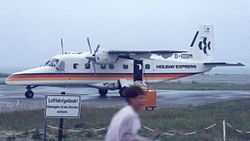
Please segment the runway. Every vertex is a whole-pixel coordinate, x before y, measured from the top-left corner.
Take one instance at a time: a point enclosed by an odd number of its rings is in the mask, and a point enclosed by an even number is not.
[[[120,107],[126,104],[125,100],[119,96],[118,91],[109,91],[107,97],[100,97],[98,93],[97,89],[87,88],[69,88],[47,87],[38,87],[33,89],[35,94],[34,98],[30,99],[25,98],[24,93],[26,91],[25,87],[20,86],[16,86],[0,85],[0,111],[9,111],[27,109],[43,109],[45,102],[45,96],[53,94],[59,94],[63,91],[65,91],[67,95],[81,95],[81,101],[82,105],[88,106],[103,107]],[[182,107],[202,105],[203,104],[216,102],[242,98],[250,98],[250,91],[224,91],[226,90],[220,91],[190,91],[168,90],[157,90],[157,104],[158,108],[169,107]]]

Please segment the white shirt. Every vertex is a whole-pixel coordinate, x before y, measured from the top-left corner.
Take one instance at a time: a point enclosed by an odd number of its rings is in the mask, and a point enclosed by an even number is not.
[[[105,141],[142,141],[147,140],[137,135],[138,131],[141,129],[141,125],[140,120],[137,114],[134,109],[130,106],[129,105],[122,108],[122,109],[115,114],[111,121],[111,123],[108,129],[108,131],[105,138]]]

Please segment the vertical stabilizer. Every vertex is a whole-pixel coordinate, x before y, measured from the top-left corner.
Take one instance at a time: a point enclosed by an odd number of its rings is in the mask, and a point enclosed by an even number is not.
[[[208,61],[212,59],[214,43],[214,36],[213,25],[200,25],[199,31],[196,32],[194,37],[191,43],[190,48],[188,52],[193,54],[193,59],[196,61],[201,61],[203,62]]]

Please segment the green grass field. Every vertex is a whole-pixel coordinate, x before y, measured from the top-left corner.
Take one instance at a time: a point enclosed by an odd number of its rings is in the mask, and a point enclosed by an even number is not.
[[[199,83],[194,81],[191,83],[173,82],[163,83],[159,83],[149,84],[149,87],[155,89],[173,90],[250,90],[250,84],[241,84],[223,83]]]
[[[189,132],[204,128],[212,124],[217,123],[216,127],[203,133],[199,133],[194,135],[186,136],[179,135],[170,137],[166,136],[161,136],[161,141],[222,141],[222,120],[224,119],[235,127],[236,127],[244,131],[250,130],[250,99],[243,99],[241,100],[236,100],[205,105],[196,107],[178,108],[164,108],[153,111],[141,111],[140,115],[143,125],[150,127],[159,131],[168,131],[173,130],[183,132]],[[35,110],[33,111],[21,111],[5,113],[0,113],[0,129],[5,132],[10,131],[22,131],[37,128],[42,129],[44,121],[44,115],[43,110]],[[86,129],[107,127],[112,116],[119,109],[113,108],[98,108],[82,107],[81,112],[81,117],[78,119],[65,119],[65,127],[72,129]],[[75,134],[65,133],[65,140],[103,140],[105,132],[98,134],[90,131],[86,133]],[[227,141],[243,141],[250,140],[250,135],[237,133],[227,128]],[[158,137],[158,134],[143,129],[140,134],[149,138],[154,139]],[[48,124],[56,126],[58,125],[58,120],[54,119],[48,119]],[[54,135],[56,138],[57,131],[49,130],[50,135]]]

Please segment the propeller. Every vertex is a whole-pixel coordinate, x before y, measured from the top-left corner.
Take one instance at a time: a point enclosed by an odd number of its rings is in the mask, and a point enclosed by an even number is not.
[[[93,54],[92,51],[92,50],[90,42],[89,37],[87,37],[87,41],[89,48],[90,52],[92,55],[93,56],[85,57],[89,60],[88,63],[89,65],[91,61],[92,63],[92,65],[96,76],[96,71],[95,62],[93,61],[97,61],[95,59],[97,58],[95,57],[97,52],[98,52],[98,51],[100,47],[100,45],[98,44]]]
[[[61,44],[62,54],[64,54],[63,41],[62,37],[61,39]]]

